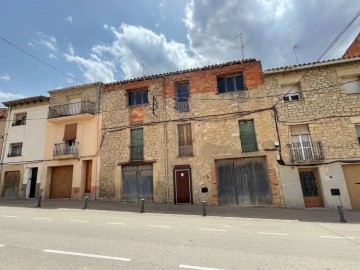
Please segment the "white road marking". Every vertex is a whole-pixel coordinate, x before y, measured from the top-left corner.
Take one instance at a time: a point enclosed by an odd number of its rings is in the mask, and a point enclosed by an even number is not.
[[[288,236],[290,234],[278,233],[264,232],[258,232],[258,234],[274,235]]]
[[[108,224],[115,225],[125,225],[125,223],[109,222],[105,222]]]
[[[347,237],[333,236],[321,236],[319,237],[324,238],[339,239],[348,239],[353,240],[356,239],[351,237]]]
[[[45,218],[36,217],[32,219],[36,220],[53,220],[50,218],[46,218]]]
[[[7,215],[2,215],[3,217],[10,218],[16,218],[19,216]]]
[[[43,250],[43,252],[60,254],[67,255],[78,256],[95,258],[112,260],[123,261],[131,261],[131,259],[127,258],[116,257],[99,255],[82,253],[75,252],[71,252],[55,250],[51,250],[45,249],[47,250]]]
[[[164,228],[171,228],[171,226],[161,225],[145,225],[149,227]]]
[[[227,270],[225,269],[214,268],[204,267],[195,266],[187,265],[179,265],[179,268],[189,269],[200,270]]]
[[[68,220],[71,222],[85,223],[89,222],[88,221],[82,220]]]
[[[219,231],[224,232],[228,230],[223,229],[219,229],[205,228],[199,228],[199,230],[208,231]]]

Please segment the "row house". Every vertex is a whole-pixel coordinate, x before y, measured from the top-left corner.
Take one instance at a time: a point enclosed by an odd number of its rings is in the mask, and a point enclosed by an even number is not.
[[[44,142],[46,137],[47,123],[47,114],[49,101],[49,97],[37,96],[2,103],[8,108],[7,118],[0,121],[4,131],[2,138],[3,142],[1,160],[2,165],[0,169],[1,173],[0,192],[1,196],[6,197],[33,198],[39,195],[42,178],[39,172],[43,169],[43,164],[45,147]]]
[[[44,155],[45,159],[42,172],[44,179],[42,186],[43,196],[50,199],[61,198],[81,199],[87,196],[93,200],[97,199],[99,182],[99,155],[101,118],[99,114],[101,91],[102,83],[94,83],[49,91],[50,101],[47,117],[47,125]]]
[[[284,198],[286,207],[333,207],[342,203],[346,209],[360,209],[360,85],[360,57],[353,57],[345,59],[340,59],[273,69],[264,72],[266,95],[276,106],[278,131],[280,136],[281,160],[279,167]]]
[[[159,203],[190,204],[204,200],[213,205],[270,205],[283,206],[283,199],[278,169],[276,146],[278,142],[273,108],[267,99],[259,100],[252,98],[263,94],[265,89],[261,63],[253,59],[240,61],[116,82],[105,85],[101,102],[102,126],[100,155],[101,164],[99,197],[104,200],[138,201],[142,199]]]

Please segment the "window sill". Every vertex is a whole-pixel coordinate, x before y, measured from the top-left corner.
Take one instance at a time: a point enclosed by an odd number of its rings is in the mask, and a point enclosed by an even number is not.
[[[150,104],[148,103],[145,104],[131,105],[132,106],[128,105],[128,108],[131,108],[129,109],[139,107],[144,107]]]
[[[178,155],[177,156],[178,158],[189,157],[194,157],[194,154],[190,155],[180,155],[182,156]]]
[[[240,93],[245,93],[248,91],[245,89],[241,90],[237,90],[228,92],[219,93],[217,90],[216,94],[219,95],[233,94]]]

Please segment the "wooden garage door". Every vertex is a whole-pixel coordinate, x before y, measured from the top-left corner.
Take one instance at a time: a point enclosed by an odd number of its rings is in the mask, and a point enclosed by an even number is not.
[[[229,160],[222,160],[216,161],[219,205],[267,205],[271,204],[271,199],[269,183],[266,164],[266,159],[262,157],[256,157],[252,158],[248,158]]]
[[[73,166],[62,166],[58,167],[53,167],[52,170],[51,186],[50,193],[50,198],[71,198],[72,181],[73,173]]]
[[[14,171],[12,172],[6,172],[5,175],[5,183],[3,196],[6,197],[18,197],[20,181],[20,171]]]
[[[352,209],[356,210],[360,210],[360,166],[359,164],[355,164],[353,165],[344,165],[343,168],[344,173],[348,191],[352,207]]]
[[[135,166],[124,166],[122,170],[123,171],[122,188],[122,200],[133,202],[137,202],[144,198],[147,201],[153,201],[153,174],[152,165],[137,165]]]

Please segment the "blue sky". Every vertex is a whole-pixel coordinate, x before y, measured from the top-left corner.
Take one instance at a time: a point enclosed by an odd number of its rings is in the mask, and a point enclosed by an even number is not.
[[[300,63],[314,62],[360,8],[360,2],[356,0],[197,0],[135,0],[131,1],[119,0],[61,0],[3,0],[2,5],[0,35],[22,49],[75,78],[74,79],[54,70],[17,50],[0,39],[0,101],[8,100],[37,95],[47,95],[48,90],[97,81],[108,82],[171,71],[241,59],[240,41],[234,37],[242,33],[246,45],[244,49],[245,58],[255,58],[261,60],[264,69],[296,64],[293,45],[301,46],[296,51]],[[345,50],[360,31],[360,21],[357,19],[324,59],[340,58]]]

